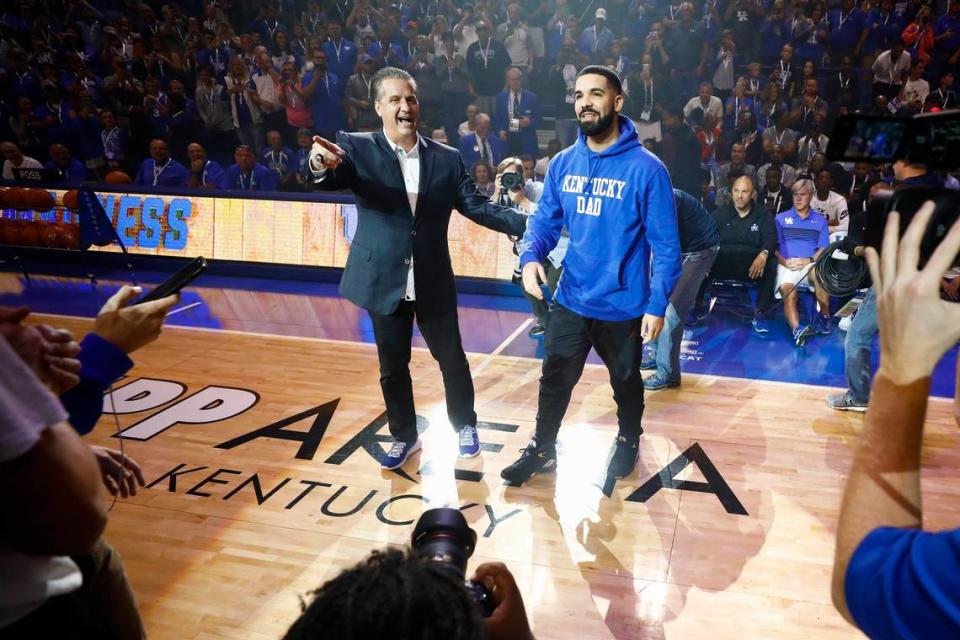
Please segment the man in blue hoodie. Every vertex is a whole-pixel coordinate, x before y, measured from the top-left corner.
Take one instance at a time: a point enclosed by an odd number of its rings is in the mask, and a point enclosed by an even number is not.
[[[681,273],[680,247],[674,196],[669,175],[663,164],[640,144],[634,124],[620,113],[624,102],[620,79],[612,70],[591,64],[579,72],[575,86],[575,110],[581,130],[577,143],[558,154],[549,166],[537,212],[531,217],[522,242],[521,261],[525,291],[542,299],[540,284],[546,280],[542,262],[556,245],[564,225],[569,230],[569,244],[544,340],[544,355],[535,435],[518,460],[500,472],[503,478],[518,485],[537,473],[553,470],[556,465],[556,436],[591,346],[606,363],[618,408],[619,433],[607,471],[608,477],[625,478],[636,466],[645,392],[640,367],[643,340],[655,341],[662,329],[669,296]]]

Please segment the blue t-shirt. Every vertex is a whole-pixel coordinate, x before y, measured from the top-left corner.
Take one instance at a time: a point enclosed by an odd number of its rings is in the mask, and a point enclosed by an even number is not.
[[[165,164],[157,166],[154,160],[148,158],[141,163],[138,173],[134,180],[134,184],[138,186],[177,187],[185,187],[191,173],[181,164],[175,160],[169,159]]]
[[[778,241],[778,249],[783,258],[811,258],[818,250],[826,247],[829,243],[829,234],[828,225],[825,217],[810,209],[806,218],[801,218],[794,207],[775,216]]]
[[[872,531],[861,541],[850,560],[845,578],[844,589],[848,608],[858,627],[873,640],[899,640],[925,638],[937,639],[960,638],[960,529],[935,533],[919,530],[882,527]]]

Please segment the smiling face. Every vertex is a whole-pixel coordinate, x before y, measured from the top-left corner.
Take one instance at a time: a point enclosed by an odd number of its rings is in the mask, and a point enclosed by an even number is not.
[[[590,73],[577,78],[575,86],[575,110],[580,127],[586,136],[596,136],[606,132],[614,123],[617,116],[623,105],[623,96],[617,93],[605,76]]]
[[[377,98],[374,106],[383,123],[386,134],[393,141],[415,137],[419,120],[419,103],[414,82],[399,78],[385,78],[378,87]]]

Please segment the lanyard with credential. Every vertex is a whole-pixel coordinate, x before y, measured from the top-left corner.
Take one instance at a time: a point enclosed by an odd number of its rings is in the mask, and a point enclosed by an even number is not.
[[[158,186],[158,181],[161,175],[170,164],[172,161],[171,157],[163,166],[158,168],[155,160],[152,168],[153,176],[153,186]]]

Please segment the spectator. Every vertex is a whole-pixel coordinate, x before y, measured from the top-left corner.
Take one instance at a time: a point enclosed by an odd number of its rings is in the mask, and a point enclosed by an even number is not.
[[[298,150],[295,157],[296,171],[293,175],[297,190],[310,190],[312,187],[311,175],[308,164],[313,142],[312,139],[312,130],[305,128],[301,128],[297,133]]]
[[[694,131],[682,116],[682,110],[673,105],[663,105],[661,109],[663,138],[661,145],[661,158],[671,175],[673,186],[693,195],[701,193],[700,168],[700,144]]]
[[[32,128],[39,136],[41,141],[48,146],[53,143],[69,143],[71,140],[69,115],[67,106],[63,102],[55,83],[48,81],[41,83],[44,103],[35,108]]]
[[[14,180],[13,169],[40,169],[44,166],[37,160],[23,154],[20,148],[15,142],[9,141],[5,141],[0,144],[0,150],[4,159],[2,171],[2,178],[5,180]]]
[[[625,90],[627,97],[625,112],[633,120],[641,140],[651,138],[660,143],[663,137],[660,108],[663,103],[671,102],[672,94],[669,83],[653,73],[651,64],[641,64],[625,82]]]
[[[284,128],[286,124],[286,116],[280,97],[283,90],[281,76],[273,67],[272,59],[265,49],[261,47],[255,55],[255,64],[251,76],[251,80],[256,89],[256,95],[251,97],[262,113],[264,127],[268,130],[279,130]]]
[[[777,233],[774,220],[763,204],[753,199],[756,192],[750,177],[745,175],[736,179],[733,184],[731,202],[716,209],[713,213],[720,235],[719,252],[710,271],[710,279],[730,279],[754,283],[758,285],[756,301],[752,323],[753,330],[760,336],[768,333],[767,315],[773,305],[774,291],[777,275],[777,262],[774,255],[777,248]]]
[[[751,197],[754,195],[756,183],[756,169],[753,165],[746,163],[746,150],[743,144],[739,142],[735,142],[731,147],[730,158],[729,162],[721,164],[717,169],[715,176],[715,183],[719,186],[728,184],[730,174],[735,173],[748,177],[754,187]]]
[[[280,106],[285,109],[286,117],[286,138],[295,140],[297,131],[301,128],[309,128],[313,127],[312,117],[307,102],[297,65],[293,61],[288,61],[283,64],[281,71],[281,85],[278,97]]]
[[[914,637],[954,638],[960,631],[956,620],[950,613],[957,598],[952,586],[956,580],[955,529],[939,532],[924,531],[921,486],[921,449],[924,420],[932,373],[941,356],[960,340],[960,305],[941,299],[942,277],[960,250],[960,224],[955,223],[921,271],[917,265],[921,239],[934,211],[929,203],[914,218],[898,246],[895,214],[888,222],[881,257],[870,249],[867,258],[876,291],[881,341],[880,364],[840,509],[832,586],[833,602],[842,615],[871,638]],[[960,405],[954,404],[960,425]]]
[[[314,49],[311,54],[313,69],[307,72],[303,78],[304,94],[308,101],[315,130],[317,134],[330,139],[335,139],[336,132],[346,128],[346,112],[344,106],[343,89],[337,76],[328,71],[326,65],[326,56],[322,49]]]
[[[893,0],[880,0],[879,6],[874,6],[867,13],[864,24],[864,29],[861,34],[857,53],[867,59],[875,58],[882,52],[890,49],[894,42],[900,40],[900,35],[905,25],[895,13]]]
[[[580,66],[577,61],[578,53],[575,49],[574,41],[570,38],[565,40],[556,62],[548,71],[548,85],[556,89],[557,93],[553,101],[560,110],[555,116],[555,133],[563,148],[573,144],[577,137],[578,123],[573,113],[575,80]]]
[[[748,113],[756,114],[757,100],[747,95],[748,83],[746,77],[741,77],[735,83],[732,94],[726,100],[722,123],[724,131],[732,131],[739,128],[741,118]]]
[[[232,56],[228,65],[229,73],[226,79],[226,84],[234,129],[241,144],[254,148],[258,147],[263,141],[263,115],[257,103],[259,99],[256,86],[249,76],[243,61],[240,56]]]
[[[921,5],[917,11],[914,22],[910,23],[904,30],[901,37],[907,51],[911,57],[912,64],[922,61],[926,63],[930,60],[930,56],[935,44],[934,31],[931,21],[932,8],[928,5]]]
[[[438,125],[442,123],[449,135],[455,134],[459,123],[459,114],[463,113],[469,100],[470,80],[465,61],[457,52],[452,33],[446,31],[443,35],[442,47],[436,54],[436,70],[430,74],[432,80],[439,77],[440,85],[440,104],[442,115],[430,108],[434,102],[428,92],[425,96],[423,89],[433,88],[425,84],[422,90],[418,85],[418,93],[427,109],[421,109],[421,117],[428,123]],[[415,77],[419,77],[419,72]]]
[[[682,264],[681,275],[670,295],[665,315],[665,324],[658,338],[649,344],[649,356],[640,365],[640,369],[655,370],[655,374],[645,379],[643,385],[646,390],[651,391],[680,386],[681,381],[680,362],[681,341],[685,322],[700,288],[718,254],[720,239],[717,223],[697,198],[678,189],[674,189]]]
[[[765,3],[757,0],[735,0],[728,3],[724,16],[724,24],[730,28],[730,41],[725,45],[721,45],[721,52],[724,48],[728,50],[735,40],[736,44],[745,60],[756,60],[758,50],[757,41],[762,25],[762,20],[765,10]]]
[[[279,184],[284,185],[291,177],[295,169],[293,165],[294,157],[293,151],[289,148],[284,146],[282,136],[278,130],[267,131],[266,138],[268,147],[261,151],[260,157],[266,167],[277,174]]]
[[[494,98],[502,89],[506,70],[511,64],[509,54],[503,44],[492,36],[490,23],[486,19],[477,21],[476,29],[478,37],[478,41],[472,44],[468,48],[465,62],[471,85],[476,94],[474,100],[479,112],[490,114],[494,112]]]
[[[853,60],[851,56],[842,56],[838,71],[829,75],[825,84],[826,94],[830,96],[832,103],[838,107],[846,107],[850,109],[857,109],[860,104],[860,81],[853,71]]]
[[[550,162],[553,158],[561,149],[560,141],[556,139],[553,139],[548,142],[546,153],[547,154],[537,159],[534,170],[536,178],[542,181],[546,174]]]
[[[820,5],[812,5],[808,17],[801,17],[798,22],[797,31],[795,37],[795,41],[800,43],[796,52],[797,57],[800,62],[812,61],[817,65],[822,65],[826,47],[827,34],[829,33],[830,26],[824,14],[824,7]],[[799,9],[799,5],[794,4],[795,11]]]
[[[825,153],[830,139],[822,132],[825,118],[822,114],[816,113],[813,124],[807,134],[800,138],[798,145],[798,169],[805,172],[809,167],[814,156],[820,153]],[[815,180],[815,175],[810,177]]]
[[[472,166],[475,162],[482,161],[492,166],[493,162],[498,162],[506,153],[503,142],[496,136],[491,135],[491,121],[488,115],[484,113],[478,113],[476,120],[476,131],[472,134],[462,137],[459,142],[458,148],[465,164]]]
[[[478,191],[486,197],[491,198],[495,189],[495,184],[493,179],[493,171],[490,165],[485,162],[479,160],[473,163],[470,170],[470,174],[477,186]]]
[[[943,110],[957,108],[958,104],[958,100],[956,94],[952,89],[955,76],[954,72],[948,70],[940,76],[939,85],[937,91],[933,92],[928,96],[928,100],[932,100],[932,102]]]
[[[182,157],[186,154],[186,148],[190,141],[199,139],[202,133],[202,128],[187,107],[185,96],[181,93],[170,94],[168,99],[169,113],[167,120],[167,130],[169,137],[173,142],[172,154]]]
[[[794,59],[794,47],[788,43],[781,48],[780,56],[778,60],[774,63],[771,75],[771,81],[776,84],[779,88],[784,100],[789,99],[793,91],[794,80],[797,74]],[[792,22],[796,22],[797,18],[794,18]]]
[[[828,12],[828,22],[832,29],[828,37],[831,58],[837,60],[845,56],[853,55],[858,47],[865,25],[866,18],[863,12],[855,6],[854,0],[841,0],[839,9],[833,9]]]
[[[904,84],[900,97],[901,104],[910,105],[914,108],[916,113],[920,112],[930,93],[930,85],[923,77],[926,67],[925,62],[919,62],[911,67],[908,80]],[[960,2],[955,1],[951,6],[955,6],[960,7]]]
[[[792,332],[793,340],[798,348],[804,346],[808,338],[816,333],[827,335],[832,331],[829,307],[829,296],[817,282],[813,263],[822,251],[829,244],[826,218],[820,215],[810,215],[814,212],[809,206],[814,190],[812,182],[808,180],[799,180],[792,187],[793,207],[775,217],[778,241],[777,260],[779,264],[776,283],[777,297],[782,297],[786,320]],[[800,325],[797,288],[805,279],[814,288],[820,308],[813,325]]]
[[[235,150],[234,156],[235,162],[227,171],[225,181],[226,189],[236,191],[277,191],[279,185],[278,174],[257,162],[253,151],[249,146],[239,145]]]
[[[373,58],[366,54],[360,56],[356,73],[349,77],[346,89],[346,100],[354,125],[354,129],[361,132],[370,131],[376,131],[380,126],[380,120],[374,109],[371,93],[371,85],[373,73]]]
[[[782,183],[782,172],[780,168],[775,166],[770,166],[763,172],[758,172],[757,176],[764,176],[763,186],[758,195],[757,202],[762,204],[767,212],[773,216],[790,209],[792,205],[792,195],[787,187]]]
[[[735,81],[735,58],[737,49],[732,32],[728,30],[721,35],[720,46],[713,57],[715,66],[712,77],[712,86],[716,90],[721,101],[725,101],[733,89]],[[754,0],[737,0],[737,3],[731,2],[730,7],[748,2],[755,5]],[[751,12],[738,10],[737,15],[748,14]],[[749,40],[753,40],[754,34],[750,33]]]
[[[476,117],[480,111],[475,104],[469,104],[465,111],[467,119],[458,126],[457,131],[458,136],[461,137],[474,133],[476,128]]]
[[[376,62],[377,67],[391,66],[401,68],[405,66],[406,62],[402,49],[396,44],[392,43],[392,27],[386,24],[382,24],[377,29],[377,37],[379,38],[368,47],[367,52]]]
[[[794,100],[790,117],[791,128],[802,133],[809,133],[814,126],[815,118],[819,115],[823,121],[827,119],[829,109],[829,105],[819,94],[819,82],[813,77],[804,78],[803,93]]]
[[[187,152],[190,163],[190,176],[186,185],[192,188],[213,189],[221,189],[226,188],[225,183],[226,174],[222,166],[215,161],[208,159],[206,151],[201,144],[195,142],[188,145]]]
[[[532,72],[534,68],[533,43],[530,30],[523,20],[521,4],[512,3],[507,6],[508,21],[499,25],[496,30],[496,38],[502,43],[508,54],[512,65],[517,67],[524,68],[528,72]]]
[[[342,25],[334,20],[327,23],[328,40],[323,43],[322,47],[326,55],[329,71],[337,76],[341,86],[345,85],[356,67],[358,59],[358,51],[356,45],[343,37]]]
[[[33,104],[29,97],[19,97],[17,101],[17,110],[6,120],[18,146],[29,154],[40,155],[41,148],[40,135],[34,127]]]
[[[190,176],[190,172],[181,164],[172,158],[169,147],[165,140],[156,138],[150,141],[149,149],[150,157],[141,163],[133,184],[139,186],[164,187],[185,187]]]
[[[601,7],[595,10],[595,20],[593,25],[584,29],[580,36],[578,44],[578,49],[593,62],[598,63],[606,56],[614,41],[614,34],[607,26],[607,10]]]
[[[48,152],[50,160],[45,163],[45,168],[49,169],[58,170],[60,177],[60,182],[74,183],[84,181],[88,179],[88,171],[85,165],[77,159],[73,158],[67,146],[59,143],[51,143],[48,148]]]
[[[896,40],[890,49],[883,52],[877,57],[872,66],[873,78],[873,97],[883,96],[889,100],[897,96],[900,92],[904,79],[907,75],[911,66],[911,58],[909,53],[905,51],[903,42]]]
[[[716,150],[720,140],[721,134],[721,130],[716,124],[712,115],[708,113],[702,116],[702,125],[697,130],[696,135],[699,142],[701,151],[700,156],[701,164],[710,167],[716,168]]]
[[[708,113],[713,116],[715,122],[723,122],[724,107],[722,100],[718,97],[713,95],[713,87],[711,83],[707,82],[702,82],[699,87],[698,96],[690,99],[683,108],[683,116],[688,119],[695,110],[700,110],[705,115]]]
[[[847,200],[840,194],[832,190],[833,180],[831,171],[827,168],[821,168],[815,174],[815,192],[811,200],[811,208],[824,215],[828,223],[830,233],[841,233],[846,236],[849,224]]]
[[[759,180],[761,176],[766,177],[768,169],[772,167],[777,168],[781,175],[781,180],[784,186],[790,188],[797,179],[797,172],[794,167],[784,162],[785,151],[781,145],[774,144],[770,154],[770,162],[761,166],[758,170],[757,179]]]
[[[781,147],[785,156],[794,156],[797,151],[797,143],[798,139],[796,134],[789,126],[791,117],[788,112],[783,111],[774,114],[772,117],[772,124],[765,129],[762,135],[763,151],[766,156],[771,156],[775,146]]]
[[[703,76],[710,48],[705,40],[702,26],[693,19],[693,5],[689,2],[682,2],[679,9],[679,20],[672,20],[664,36],[664,50],[669,56],[671,65],[670,76],[680,94],[690,90],[697,78]]]
[[[298,60],[294,52],[291,44],[289,35],[285,31],[278,30],[273,33],[272,46],[270,53],[272,66],[275,69],[282,69],[285,64],[289,62],[297,66]]]
[[[205,126],[207,139],[211,148],[216,154],[225,152],[234,147],[236,138],[232,114],[232,100],[225,87],[216,80],[213,69],[208,66],[201,66],[198,71],[198,80],[195,94],[195,98],[199,115]]]
[[[497,97],[494,118],[499,137],[506,143],[507,152],[514,155],[525,154],[535,155],[539,151],[536,130],[541,118],[541,110],[538,97],[532,92],[523,88],[523,73],[518,69],[508,69],[506,76],[507,86]]]

